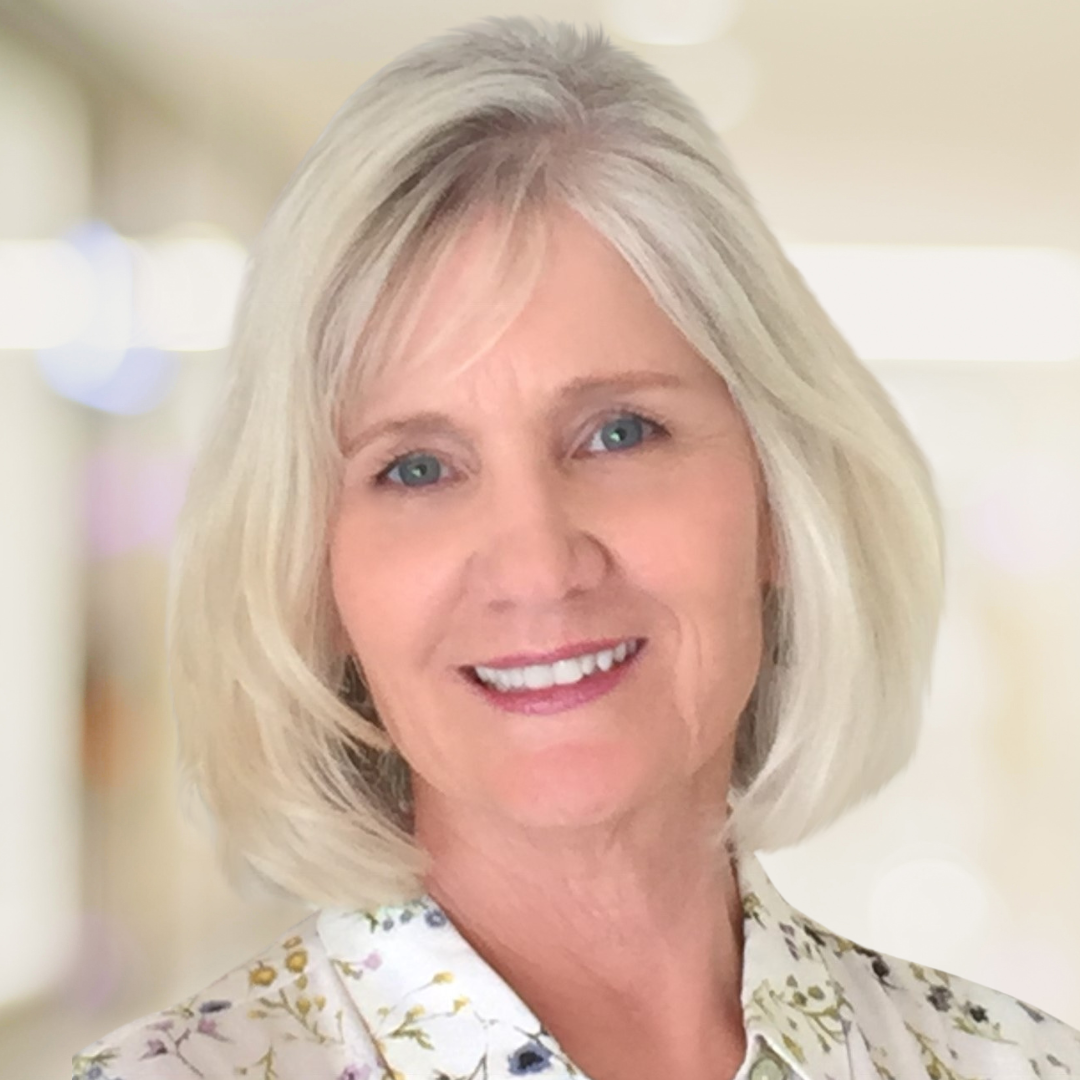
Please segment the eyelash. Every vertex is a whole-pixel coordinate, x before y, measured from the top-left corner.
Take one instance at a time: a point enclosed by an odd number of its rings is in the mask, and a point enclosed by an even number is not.
[[[372,487],[396,487],[407,492],[431,490],[443,486],[441,481],[415,488],[411,488],[403,484],[391,484],[387,475],[396,467],[402,464],[412,457],[427,454],[438,456],[432,451],[419,448],[401,454],[397,454],[383,461],[371,480]],[[648,429],[642,442],[630,447],[629,451],[643,448],[648,442],[669,437],[670,433],[666,426],[645,414],[632,410],[623,409],[611,412],[600,418],[594,431],[615,420],[630,416],[643,421],[647,429],[652,428],[651,437]]]

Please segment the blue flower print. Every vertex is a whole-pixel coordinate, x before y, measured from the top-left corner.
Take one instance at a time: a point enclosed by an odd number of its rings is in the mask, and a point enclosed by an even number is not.
[[[445,926],[448,920],[445,914],[439,908],[433,908],[425,912],[424,918],[427,924],[434,928]]]
[[[550,1064],[551,1051],[538,1042],[532,1040],[509,1056],[509,1071],[515,1075],[523,1075],[540,1072],[548,1068]]]
[[[103,1066],[102,1061],[109,1059],[115,1055],[106,1051],[103,1055],[96,1055],[92,1058],[77,1056],[73,1058],[73,1080],[115,1080],[112,1076]]]

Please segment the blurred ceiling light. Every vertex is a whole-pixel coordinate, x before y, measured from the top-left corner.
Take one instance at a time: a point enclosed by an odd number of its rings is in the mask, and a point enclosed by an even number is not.
[[[176,352],[218,350],[229,343],[234,310],[247,262],[244,247],[207,224],[186,226],[142,243],[122,238],[104,222],[90,221],[77,227],[60,240],[0,243],[0,348],[36,349],[39,369],[50,386],[63,396],[101,410],[125,414],[146,412],[162,401],[176,377]]]
[[[122,415],[136,415],[149,412],[163,402],[173,388],[178,372],[178,360],[172,353],[146,346],[132,346],[124,351],[121,361],[110,378],[84,393],[79,400],[97,410]]]
[[[659,45],[689,45],[707,42],[717,37],[731,25],[743,7],[744,0],[602,0],[603,21],[619,34],[633,41]]]
[[[62,396],[103,411],[130,414],[148,411],[162,400],[175,378],[175,358],[152,347],[133,347],[135,324],[133,247],[103,222],[93,221],[81,225],[66,236],[66,242],[88,263],[92,287],[89,317],[84,319],[75,336],[57,344],[38,346],[37,365],[47,383]]]
[[[171,351],[207,351],[226,347],[248,257],[242,245],[222,234],[173,235],[138,244],[122,239],[103,222],[88,223],[62,240],[0,242],[0,348],[36,348],[45,377],[62,393],[78,400],[113,376],[131,345]],[[858,355],[865,361],[1064,361],[1080,359],[1080,256],[1064,250],[1035,248],[788,244],[786,252]]]
[[[74,338],[89,321],[94,307],[94,281],[90,263],[83,255],[69,244],[58,240],[0,241],[0,349],[32,349],[57,345]]]
[[[64,238],[70,247],[90,268],[90,302],[88,314],[76,328],[75,333],[53,344],[38,343],[38,365],[47,382],[59,393],[74,400],[81,401],[98,386],[107,382],[119,367],[130,340],[133,320],[132,291],[132,258],[128,244],[104,222],[90,221],[74,229]]]
[[[786,244],[786,252],[860,358],[869,361],[960,361],[1015,362],[1067,361],[1080,359],[1080,256],[1067,251],[1049,248],[895,246],[891,245],[814,245]]]
[[[164,349],[179,351],[206,351],[224,348],[230,340],[233,316],[246,265],[247,253],[242,245],[224,236],[180,236],[169,239],[159,239],[141,244],[137,262],[136,291],[140,335],[148,343]]]
[[[67,346],[95,350],[94,371],[84,368],[90,381],[97,380],[102,365],[118,364],[123,347],[138,345],[174,351],[206,351],[224,348],[229,342],[233,315],[246,264],[247,252],[241,244],[207,226],[193,226],[186,233],[164,235],[142,242],[124,239],[102,222],[89,222],[59,240],[0,241],[0,349],[51,349]]]
[[[786,251],[828,313],[863,361],[994,361],[1019,362],[1080,360],[1080,256],[1050,247],[932,247],[863,244],[791,244]]]

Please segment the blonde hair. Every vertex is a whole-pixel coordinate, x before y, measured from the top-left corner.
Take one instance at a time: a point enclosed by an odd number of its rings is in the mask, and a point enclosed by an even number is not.
[[[291,178],[254,246],[235,326],[228,385],[193,474],[178,530],[170,591],[170,671],[185,775],[218,825],[227,863],[245,862],[278,888],[314,903],[373,905],[417,895],[427,860],[410,833],[408,772],[338,645],[340,626],[329,586],[326,548],[341,463],[339,404],[403,352],[424,291],[478,215],[492,213],[500,226],[495,253],[461,321],[483,309],[493,340],[525,302],[544,256],[545,211],[559,203],[576,211],[620,252],[676,327],[725,380],[750,429],[762,465],[781,575],[764,609],[765,659],[738,728],[727,834],[748,850],[786,847],[817,831],[881,787],[907,763],[915,747],[942,601],[943,546],[939,510],[926,461],[881,386],[853,354],[772,236],[700,111],[668,80],[596,29],[513,16],[471,23],[412,48],[366,81],[335,116]],[[495,291],[495,310],[478,302]]]

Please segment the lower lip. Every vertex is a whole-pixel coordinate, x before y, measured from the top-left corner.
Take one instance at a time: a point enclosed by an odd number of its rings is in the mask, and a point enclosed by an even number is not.
[[[608,693],[618,685],[633,666],[645,647],[645,642],[641,640],[635,653],[605,672],[596,671],[593,675],[584,677],[578,683],[567,685],[554,685],[545,689],[500,691],[478,681],[471,675],[464,675],[465,680],[493,706],[507,712],[537,715],[553,714],[581,706]]]

